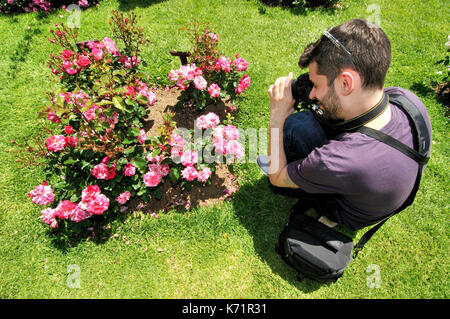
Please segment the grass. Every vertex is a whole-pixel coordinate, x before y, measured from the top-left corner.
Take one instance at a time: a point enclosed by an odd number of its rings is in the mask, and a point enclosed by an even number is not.
[[[448,211],[449,171],[448,120],[430,88],[433,81],[438,80],[436,61],[444,58],[448,27],[449,8],[445,1],[405,1],[379,1],[381,25],[391,40],[393,51],[392,65],[388,73],[386,86],[400,86],[411,90],[418,95],[427,107],[433,126],[432,154],[414,205],[387,222],[346,270],[343,277],[333,284],[320,284],[307,280],[297,283],[294,271],[281,260],[273,248],[288,216],[289,208],[296,200],[271,193],[267,180],[261,176],[255,163],[243,163],[236,166],[236,175],[240,177],[240,189],[231,199],[212,207],[195,208],[185,213],[172,211],[157,218],[125,216],[108,223],[112,227],[94,239],[77,241],[71,248],[59,245],[39,218],[41,210],[27,199],[26,193],[44,179],[42,169],[22,168],[15,161],[14,147],[9,143],[10,139],[29,138],[38,132],[36,108],[41,105],[45,90],[52,88],[45,63],[53,49],[46,40],[52,23],[66,21],[68,14],[62,11],[45,16],[30,14],[0,17],[0,57],[0,151],[0,261],[0,298],[337,298],[449,298],[449,234]],[[111,10],[136,11],[141,17],[141,23],[153,43],[142,55],[149,65],[146,69],[159,84],[166,84],[168,71],[179,66],[179,61],[168,54],[170,50],[189,50],[188,39],[180,29],[192,21],[209,23],[219,33],[221,46],[227,55],[238,53],[250,62],[251,88],[239,105],[240,110],[236,118],[237,126],[245,128],[267,128],[269,116],[267,88],[276,78],[292,71],[298,74],[297,60],[305,45],[316,39],[325,28],[355,17],[369,17],[367,8],[374,1],[342,1],[344,9],[332,10],[319,9],[306,11],[263,6],[258,0],[210,1],[120,1],[104,0],[99,7],[82,12],[80,34],[87,39],[104,37],[110,33],[107,21]],[[369,288],[367,283],[373,274],[371,265],[378,265],[382,281],[379,288]],[[79,266],[80,288],[70,288],[71,265]]]

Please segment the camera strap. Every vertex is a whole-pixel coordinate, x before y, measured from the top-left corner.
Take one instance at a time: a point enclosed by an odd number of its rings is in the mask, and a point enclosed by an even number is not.
[[[345,121],[336,122],[332,122],[328,120],[316,113],[315,114],[316,119],[324,125],[330,128],[334,131],[339,132],[347,132],[352,131],[358,128],[363,126],[367,123],[374,119],[384,112],[389,104],[389,96],[383,92],[383,96],[379,102],[369,110],[358,116],[349,120]]]
[[[424,118],[414,103],[404,96],[399,94],[390,95],[392,103],[398,106],[408,117],[412,124],[412,129],[414,137],[414,149],[393,138],[388,135],[376,130],[366,127],[360,127],[355,131],[362,133],[388,145],[396,149],[417,162],[419,164],[417,176],[412,190],[408,197],[402,205],[383,220],[373,227],[362,236],[354,249],[353,259],[355,259],[358,253],[379,228],[392,216],[405,209],[413,203],[420,184],[423,168],[427,163],[429,159],[430,145],[431,139]]]

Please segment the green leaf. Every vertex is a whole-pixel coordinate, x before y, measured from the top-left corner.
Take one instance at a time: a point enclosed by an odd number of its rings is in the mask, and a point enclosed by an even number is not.
[[[131,130],[132,135],[135,137],[139,136],[140,135],[140,131],[138,127],[132,127]]]
[[[141,104],[147,104],[148,102],[148,101],[147,97],[144,96],[140,94],[138,94],[136,98],[137,101]]]
[[[111,93],[112,92],[108,89],[104,88],[100,88],[97,92],[98,96],[101,96],[106,95]]]
[[[128,156],[129,155],[130,155],[134,152],[135,148],[136,147],[133,147],[129,148],[124,151],[124,155]]]
[[[138,106],[138,103],[132,99],[131,98],[127,98],[125,101],[126,104],[130,106],[134,106],[134,107]]]
[[[119,159],[117,163],[119,165],[124,165],[128,163],[128,160],[125,158],[123,157]]]
[[[133,143],[134,142],[136,141],[134,140],[130,140],[127,138],[126,138],[121,142],[125,145],[128,145]]]
[[[103,99],[104,100],[102,100],[99,102],[95,104],[100,105],[114,104],[113,101],[111,101]]]
[[[125,112],[130,112],[127,109],[125,104],[123,100],[120,96],[114,96],[112,100],[113,104],[116,108]]]
[[[179,180],[181,175],[180,172],[179,168],[175,167],[171,169],[169,173],[169,177],[171,181],[171,182],[175,184]]]
[[[65,166],[66,165],[70,165],[74,164],[78,162],[78,160],[76,160],[70,157],[68,160],[64,161]]]
[[[148,190],[145,189],[141,190],[137,192],[137,196],[141,196],[146,193],[146,191]]]
[[[78,202],[80,198],[79,197],[77,194],[74,194],[70,197],[70,201],[74,203]]]
[[[132,165],[136,167],[141,173],[145,173],[147,164],[147,161],[144,159],[140,158],[136,158],[131,161]]]

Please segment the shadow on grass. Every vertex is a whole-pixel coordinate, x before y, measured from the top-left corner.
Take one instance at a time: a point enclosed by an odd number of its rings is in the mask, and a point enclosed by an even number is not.
[[[269,265],[272,271],[297,288],[305,293],[309,293],[314,291],[325,285],[329,285],[332,283],[320,283],[307,279],[303,279],[300,283],[297,279],[297,272],[283,261],[275,250],[279,235],[282,231],[289,217],[290,209],[297,201],[293,190],[278,190],[278,192],[284,194],[274,194],[267,178],[262,176],[255,184],[240,187],[239,191],[233,194],[232,201],[236,214],[242,224],[249,232],[252,236],[255,250],[264,262]]]
[[[111,238],[112,234],[111,222],[117,220],[124,222],[129,216],[128,212],[124,213],[118,213],[113,216],[94,216],[79,223],[64,221],[66,220],[59,221],[58,227],[55,229],[48,229],[47,234],[51,239],[53,246],[63,252],[66,252],[75,247],[82,242],[91,241],[95,244],[98,245],[105,243]]]
[[[134,10],[136,7],[145,8],[149,7],[155,4],[157,4],[167,0],[134,0],[130,1],[124,0],[119,0],[119,10],[122,11],[127,11]]]
[[[25,33],[23,37],[18,44],[16,48],[10,56],[9,59],[10,61],[9,70],[6,74],[13,79],[16,79],[17,73],[21,70],[21,66],[26,60],[26,58],[30,52],[31,44],[34,37],[41,35],[42,31],[40,29],[30,26],[30,29],[25,31]]]
[[[445,115],[449,120],[450,116],[450,82],[439,83],[425,84],[421,82],[416,82],[411,85],[409,89],[419,96],[424,98],[427,97],[431,97],[435,99],[437,103],[441,104],[445,111]]]

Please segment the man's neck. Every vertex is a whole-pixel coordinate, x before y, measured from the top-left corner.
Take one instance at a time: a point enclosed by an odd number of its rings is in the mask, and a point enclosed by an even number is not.
[[[364,126],[369,127],[373,129],[379,130],[389,123],[390,120],[392,115],[391,109],[389,105],[390,104],[388,104],[385,110],[381,114],[364,125]],[[376,104],[380,102],[383,97],[384,92],[383,90],[379,90],[376,95],[374,93],[369,109],[376,105]]]
[[[351,110],[343,120],[349,120],[358,116],[366,112],[372,108],[379,103],[383,99],[384,89],[374,91],[362,94],[351,102],[352,106],[350,109]],[[377,130],[379,130],[383,127],[390,121],[391,117],[391,110],[389,104],[384,112],[372,120],[363,125]]]

